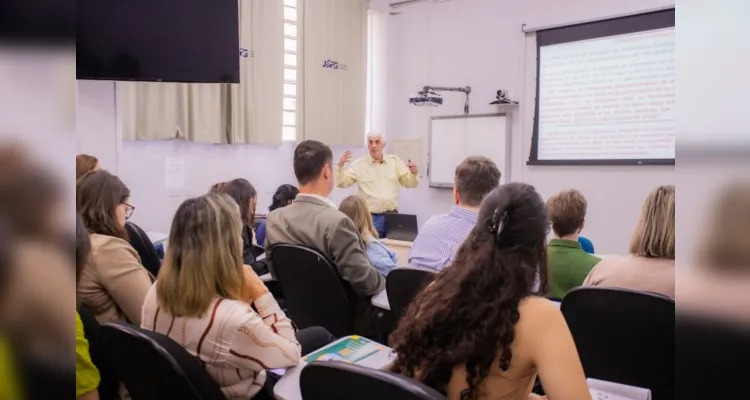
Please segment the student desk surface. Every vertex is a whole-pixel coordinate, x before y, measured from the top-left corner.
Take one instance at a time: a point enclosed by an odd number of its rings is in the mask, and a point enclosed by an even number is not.
[[[167,241],[169,235],[164,233],[152,231],[145,232],[149,238],[154,244]]]
[[[297,366],[287,369],[284,375],[276,384],[274,388],[274,398],[281,400],[301,400],[300,375],[301,371],[308,363],[302,359]],[[359,361],[354,362],[358,365],[380,370],[385,370],[391,367],[395,356],[391,348],[378,344],[373,341],[381,350]],[[334,345],[357,336],[346,336],[324,347],[325,348],[334,346]],[[323,349],[323,348],[311,353],[314,354]],[[327,361],[331,363],[337,361]]]

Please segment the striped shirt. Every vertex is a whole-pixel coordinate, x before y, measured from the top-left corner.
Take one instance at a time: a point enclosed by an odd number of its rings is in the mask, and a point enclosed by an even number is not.
[[[452,263],[455,253],[476,224],[477,214],[473,211],[453,205],[449,213],[432,217],[421,227],[409,253],[408,266],[439,271]]]
[[[266,380],[266,370],[296,366],[300,362],[301,348],[296,338],[293,326],[270,293],[266,293],[254,301],[257,313],[252,309],[248,303],[216,297],[202,317],[175,317],[159,309],[156,293],[156,285],[153,285],[145,299],[142,311],[142,328],[164,334],[182,346],[202,363],[228,399],[250,399],[261,390]]]

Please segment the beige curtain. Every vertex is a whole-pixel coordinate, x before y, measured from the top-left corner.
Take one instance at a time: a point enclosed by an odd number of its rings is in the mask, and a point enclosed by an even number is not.
[[[240,84],[202,84],[126,82],[117,83],[118,99],[121,108],[123,140],[161,140],[178,139],[210,143],[250,143],[272,145],[281,145],[283,80],[283,0],[239,0],[240,48],[238,52],[240,60]]]
[[[300,40],[302,55],[298,60],[301,66],[298,98],[302,107],[298,136],[299,140],[310,139],[318,140],[330,145],[361,146],[364,140],[365,116],[367,33],[367,0],[304,0],[300,13],[302,22]]]
[[[225,91],[222,84],[197,84],[146,82],[117,82],[116,88],[121,109],[123,140],[159,140],[180,139],[199,142],[214,143],[226,143],[224,110],[227,105],[223,95]]]
[[[229,99],[228,121],[229,143],[251,143],[269,145],[281,145],[282,139],[283,77],[284,63],[283,0],[241,0],[240,5],[240,85],[231,85]]]

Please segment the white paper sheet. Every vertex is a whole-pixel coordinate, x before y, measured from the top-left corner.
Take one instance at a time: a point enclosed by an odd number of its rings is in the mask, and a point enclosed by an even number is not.
[[[589,378],[586,380],[593,400],[651,400],[651,391],[648,389],[610,382]]]

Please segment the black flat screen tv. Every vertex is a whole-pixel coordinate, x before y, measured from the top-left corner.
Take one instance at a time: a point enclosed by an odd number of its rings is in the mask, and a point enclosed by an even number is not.
[[[76,45],[77,79],[202,83],[239,83],[239,51],[238,0],[76,0]]]

